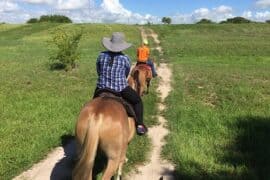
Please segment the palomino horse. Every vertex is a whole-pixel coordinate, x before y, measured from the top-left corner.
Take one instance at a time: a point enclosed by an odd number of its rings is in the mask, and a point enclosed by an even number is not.
[[[152,74],[151,67],[146,64],[137,64],[133,69],[130,76],[129,75],[128,81],[132,88],[142,97],[145,92],[145,88],[146,90],[146,94],[148,94],[149,90],[150,82],[152,78]]]
[[[133,118],[129,118],[125,108],[122,103],[111,97],[97,97],[86,104],[82,109],[76,124],[76,130],[75,134],[78,145],[78,160],[75,167],[73,171],[73,180],[92,180],[92,173],[94,162],[97,152],[97,150],[101,150],[106,155],[108,160],[107,165],[102,177],[102,180],[110,180],[114,175],[118,168],[118,174],[117,179],[121,179],[122,169],[123,165],[126,159],[126,154],[127,148],[129,143],[133,137],[135,132],[135,122]]]

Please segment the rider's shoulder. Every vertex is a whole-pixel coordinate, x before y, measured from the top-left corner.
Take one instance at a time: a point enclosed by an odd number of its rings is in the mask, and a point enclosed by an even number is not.
[[[109,55],[109,51],[102,51],[101,53],[100,51],[100,55]]]
[[[123,53],[122,53],[118,55],[121,56],[119,57],[129,60],[130,59],[129,56]]]

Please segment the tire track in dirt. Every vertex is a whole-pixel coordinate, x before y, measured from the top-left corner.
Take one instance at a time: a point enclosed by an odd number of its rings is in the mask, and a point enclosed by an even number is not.
[[[143,166],[136,167],[136,171],[132,172],[124,179],[133,180],[155,180],[163,178],[163,180],[174,179],[173,176],[174,167],[173,164],[161,158],[160,156],[162,148],[165,144],[164,137],[170,132],[165,128],[167,121],[163,116],[159,115],[157,117],[159,125],[149,128],[148,136],[149,136],[152,142],[152,150],[150,160],[151,161]],[[171,89],[171,81],[172,73],[170,69],[166,63],[162,63],[157,67],[157,71],[158,75],[163,75],[159,76],[160,80],[157,91],[158,91],[161,100],[158,105],[159,109],[159,114],[165,109],[164,100],[168,96]],[[162,48],[159,46],[160,42],[158,39],[158,35],[150,29],[147,30],[150,31],[150,34],[145,32],[145,29],[141,28],[141,34],[142,38],[152,37],[157,45],[156,49],[158,50],[160,54],[163,54]]]

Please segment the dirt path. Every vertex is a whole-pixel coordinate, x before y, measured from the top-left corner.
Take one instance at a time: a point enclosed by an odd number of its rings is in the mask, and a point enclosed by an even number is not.
[[[133,172],[123,179],[136,180],[148,180],[169,179],[173,179],[174,166],[170,163],[160,157],[162,147],[165,143],[163,138],[168,134],[168,130],[165,128],[166,124],[166,120],[163,116],[159,115],[157,118],[159,122],[159,125],[149,128],[149,132],[148,135],[151,139],[153,148],[151,153],[150,162],[143,166],[137,167],[138,172]],[[170,83],[172,73],[168,65],[164,63],[160,63],[160,64],[157,68],[157,74],[162,75],[159,83],[158,90],[157,90],[160,95],[161,101],[159,104],[159,112],[163,111],[165,107],[164,102],[165,99],[168,95],[171,90],[171,81]],[[142,38],[152,37],[158,46],[156,48],[161,55],[163,53],[162,48],[159,46],[160,42],[157,35],[151,30],[149,30],[151,34],[147,34],[144,29],[141,29],[142,34]]]
[[[73,164],[72,157],[74,157],[75,153],[75,144],[74,140],[68,142],[68,144],[63,147],[58,147],[48,154],[46,158],[40,162],[36,164],[31,168],[20,175],[14,178],[14,180],[66,180],[70,179]]]

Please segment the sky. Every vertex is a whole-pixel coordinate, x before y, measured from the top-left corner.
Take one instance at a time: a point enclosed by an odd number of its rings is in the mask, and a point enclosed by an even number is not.
[[[219,22],[233,17],[240,16],[247,18],[254,21],[263,22],[270,19],[270,0],[143,0],[64,0],[0,0],[0,22],[13,23],[24,23],[31,18],[37,18],[42,15],[55,14],[59,14],[67,16],[77,23],[113,23],[136,24],[144,24],[149,22],[156,24],[161,23],[162,17],[170,17],[173,24],[186,24],[195,23],[204,18],[209,19],[215,22]]]

